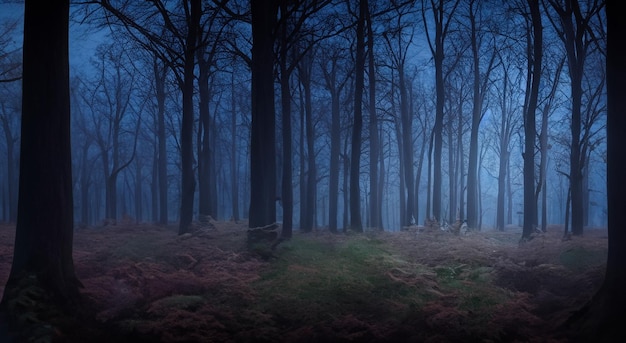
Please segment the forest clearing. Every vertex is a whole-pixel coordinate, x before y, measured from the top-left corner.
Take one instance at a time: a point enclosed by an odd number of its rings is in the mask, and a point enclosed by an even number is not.
[[[74,240],[74,260],[77,274],[83,285],[83,302],[89,314],[78,322],[45,317],[46,313],[30,313],[34,333],[39,320],[57,325],[56,334],[60,341],[89,342],[326,342],[330,341],[373,342],[413,341],[418,342],[474,341],[491,342],[565,342],[570,340],[568,329],[563,325],[567,318],[589,300],[603,280],[607,249],[607,232],[603,229],[588,229],[584,236],[563,240],[561,228],[555,227],[520,245],[521,228],[509,228],[505,231],[472,232],[462,236],[436,230],[412,232],[366,232],[362,234],[331,234],[326,231],[307,233],[296,232],[291,240],[282,242],[273,251],[268,244],[247,245],[247,222],[212,222],[209,227],[194,226],[193,233],[177,236],[175,228],[130,224],[78,230]],[[14,232],[14,226],[0,225],[0,285],[4,286],[10,270]]]

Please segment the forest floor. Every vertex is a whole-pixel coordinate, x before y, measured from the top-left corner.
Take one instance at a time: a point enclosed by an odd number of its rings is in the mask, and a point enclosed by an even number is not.
[[[547,233],[535,234],[532,240],[520,244],[521,230],[471,232],[462,236],[435,230],[333,235],[327,232],[298,233],[272,250],[268,244],[247,245],[246,223],[214,222],[211,227],[196,226],[194,233],[178,236],[174,227],[129,224],[80,230],[75,232],[74,259],[77,274],[83,285],[83,300],[93,317],[80,319],[81,328],[59,327],[56,334],[59,341],[74,342],[452,342],[566,342],[572,340],[571,332],[564,324],[571,315],[585,304],[599,287],[603,278],[607,248],[607,231],[602,229],[588,229],[584,236],[563,240],[561,228],[551,227]],[[14,226],[0,226],[0,294],[8,276],[12,254]]]

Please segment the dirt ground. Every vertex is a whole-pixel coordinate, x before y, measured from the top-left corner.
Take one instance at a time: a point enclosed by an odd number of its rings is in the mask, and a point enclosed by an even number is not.
[[[354,314],[312,325],[287,325],[274,313],[260,310],[256,305],[263,297],[255,286],[271,266],[273,258],[248,250],[246,243],[246,223],[213,222],[211,227],[197,227],[195,233],[178,236],[175,228],[129,223],[101,228],[86,228],[75,232],[74,257],[77,275],[83,284],[84,305],[93,313],[93,318],[84,320],[84,326],[94,326],[80,334],[65,331],[57,334],[67,341],[81,342],[86,331],[93,335],[92,342],[168,342],[337,341],[483,341],[567,342],[571,339],[563,325],[569,316],[587,302],[600,285],[603,278],[607,248],[607,232],[603,229],[587,229],[584,236],[564,240],[560,227],[550,227],[547,233],[536,233],[529,242],[520,243],[521,230],[509,227],[505,232],[492,231],[476,232],[460,235],[434,230],[395,232],[370,232],[359,235],[333,235],[323,231],[306,234],[295,233],[296,237],[332,244],[358,239],[377,239],[403,263],[393,262],[386,274],[390,281],[414,288],[427,288],[434,298],[400,322],[367,321],[365,316]],[[0,225],[0,293],[10,272],[14,226]],[[480,297],[494,291],[494,296],[507,298],[491,307],[489,313],[475,313],[472,306],[460,305],[460,298],[476,301],[479,310],[484,299],[474,299],[466,293],[477,289],[473,281],[484,277],[489,281]],[[440,283],[443,276],[453,281],[445,288]],[[423,273],[414,272],[419,265]],[[282,254],[280,248],[271,254]]]

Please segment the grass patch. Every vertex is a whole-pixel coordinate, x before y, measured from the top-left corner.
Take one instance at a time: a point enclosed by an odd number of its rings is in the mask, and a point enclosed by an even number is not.
[[[323,241],[304,236],[298,236],[283,244],[277,253],[277,257],[254,287],[259,291],[258,311],[272,314],[284,325],[288,327],[325,322],[351,314],[357,316],[360,320],[402,322],[425,304],[445,296],[449,302],[451,294],[456,306],[461,310],[481,312],[506,300],[504,292],[498,288],[496,292],[489,283],[491,268],[481,266],[473,267],[463,264],[429,268],[423,265],[409,262],[398,253],[393,251],[384,241],[364,236],[352,236],[344,240]]]
[[[290,242],[284,243],[278,257],[256,286],[259,290],[261,299],[259,304],[263,309],[283,318],[288,326],[306,323],[318,323],[352,313],[364,319],[387,319],[391,317],[399,317],[410,307],[422,303],[424,297],[416,287],[394,281],[387,274],[395,263],[394,258],[386,249],[381,241],[364,237],[353,237],[343,242],[323,242],[303,237],[294,237]]]

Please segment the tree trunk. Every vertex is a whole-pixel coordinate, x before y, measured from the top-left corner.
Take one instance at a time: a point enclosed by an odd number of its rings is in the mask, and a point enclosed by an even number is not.
[[[374,53],[374,36],[372,26],[372,19],[368,4],[365,14],[366,14],[367,27],[368,63],[369,105],[369,142],[370,148],[369,161],[370,183],[369,212],[370,226],[381,230],[383,229],[381,215],[381,203],[378,191],[379,173],[378,165],[379,159],[379,148],[380,150],[378,135],[378,122],[376,108],[376,79]]]
[[[413,157],[412,115],[409,112],[409,101],[407,93],[407,87],[405,77],[404,65],[400,64],[398,67],[398,78],[400,97],[400,113],[402,124],[402,147],[404,178],[405,185],[407,194],[405,215],[403,219],[402,225],[408,225],[414,220],[415,216],[414,209],[415,211],[414,199],[415,201],[414,188]]]
[[[331,139],[329,177],[329,230],[334,233],[337,233],[338,219],[338,201],[339,179],[339,161],[341,128],[340,123],[340,110],[339,93],[335,88],[334,82],[336,74],[335,67],[337,61],[333,61],[333,66],[332,75],[329,75],[329,82],[327,82],[327,86],[331,94]]]
[[[72,255],[73,233],[73,209],[70,122],[69,68],[68,53],[69,1],[40,2],[26,1],[24,16],[22,123],[21,136],[18,214],[12,267],[1,304],[2,311],[7,313],[11,325],[18,316],[33,309],[20,307],[28,292],[41,290],[44,295],[37,298],[37,307],[43,306],[40,302],[49,302],[52,306],[73,312],[78,304],[80,283],[75,274]]]
[[[237,134],[237,117],[235,93],[234,71],[231,75],[231,135],[232,139],[231,146],[231,182],[232,204],[232,216],[234,221],[238,222],[240,218],[239,215],[239,170],[238,165],[237,142],[238,141]]]
[[[194,107],[193,103],[194,81],[195,55],[198,29],[200,25],[201,9],[201,0],[188,0],[190,8],[190,16],[188,19],[188,31],[186,39],[184,55],[183,87],[182,118],[180,138],[181,144],[181,202],[178,234],[182,234],[190,232],[190,226],[193,216],[195,185],[193,162],[194,161],[193,150],[193,139]]]
[[[262,227],[275,224],[276,220],[276,164],[274,82],[273,72],[274,61],[273,46],[274,40],[273,31],[277,17],[277,6],[275,1],[251,0],[252,24],[252,37],[253,41],[252,50],[252,117],[250,150],[250,182],[251,186],[250,193],[249,228]]]
[[[198,216],[200,221],[207,221],[209,216],[215,218],[215,214],[213,210],[213,195],[211,191],[211,185],[214,178],[212,165],[211,142],[211,119],[209,105],[211,96],[209,86],[210,61],[205,60],[203,49],[197,48],[196,52],[199,73],[198,80],[198,92],[199,104],[198,108],[199,116],[197,145],[198,195]]]
[[[283,219],[282,236],[289,239],[292,235],[293,225],[293,159],[292,138],[291,99],[290,78],[291,74],[287,66],[288,51],[287,22],[283,21],[280,31],[280,76],[282,120],[282,146],[283,150],[282,179],[281,187],[282,191],[282,197]],[[285,15],[287,11],[287,2],[281,2],[280,6],[281,16]]]
[[[524,179],[524,220],[522,236],[522,240],[529,239],[533,229],[536,208],[534,192],[535,182],[534,174],[535,140],[536,131],[535,124],[535,113],[537,106],[537,102],[540,83],[542,60],[542,26],[538,0],[528,0],[528,4],[530,9],[532,24],[532,33],[529,27],[528,39],[533,39],[532,46],[532,56],[530,50],[528,58],[533,63],[529,71],[529,75],[531,82],[529,91],[528,104],[524,118],[524,165],[523,169]]]
[[[302,61],[298,69],[300,73],[300,81],[303,88],[303,96],[305,120],[304,124],[305,126],[307,158],[306,198],[306,204],[301,229],[305,232],[309,232],[313,229],[315,222],[317,195],[316,184],[317,186],[317,168],[315,158],[315,135],[313,121],[311,89],[312,56],[305,56]]]
[[[163,225],[167,225],[168,221],[168,191],[167,168],[166,132],[165,127],[165,88],[166,74],[167,70],[165,66],[159,66],[157,58],[153,62],[155,81],[155,87],[157,106],[157,118],[158,158],[157,162],[158,176],[159,208],[159,224]]]
[[[362,101],[364,85],[364,68],[365,64],[364,29],[366,11],[368,4],[368,0],[359,0],[359,15],[357,25],[356,40],[355,82],[354,117],[351,150],[350,185],[350,228],[357,232],[363,232],[363,228],[361,216],[360,179],[360,166],[362,126]]]
[[[626,64],[623,59],[622,48],[626,42],[626,22],[620,17],[618,9],[619,3],[615,1],[608,1],[606,10],[607,22],[607,99],[608,103],[607,120],[607,166],[608,242],[608,252],[606,270],[604,281],[600,289],[586,306],[572,317],[570,321],[571,327],[578,328],[583,332],[575,338],[591,341],[618,341],[626,338],[621,317],[626,301],[626,275],[623,271],[623,267],[626,262],[626,251],[623,247],[626,242],[626,232],[623,228],[623,211],[626,206],[626,185],[622,180],[626,172],[626,141],[624,134],[626,130],[626,99],[624,95],[626,91]]]

